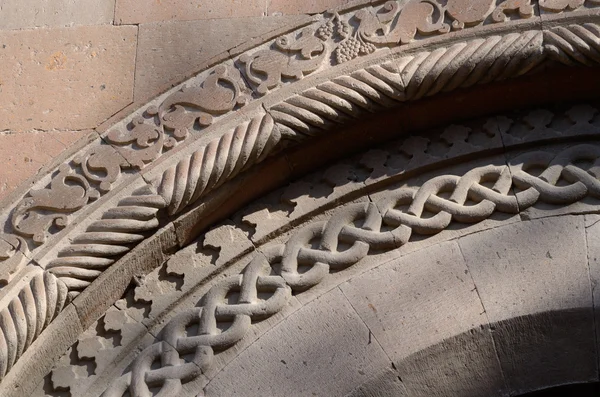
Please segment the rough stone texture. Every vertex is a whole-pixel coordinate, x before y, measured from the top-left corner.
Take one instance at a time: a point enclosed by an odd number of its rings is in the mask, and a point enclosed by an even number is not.
[[[445,340],[429,348],[423,350],[397,363],[396,366],[410,396],[418,397],[477,396],[506,396],[504,378],[499,364],[488,326],[480,328],[476,328],[457,336]]]
[[[345,283],[340,287],[392,359],[399,360],[437,343],[446,338],[463,333],[472,328],[485,324],[486,319],[469,274],[455,242],[448,242],[416,252],[376,268]]]
[[[391,368],[389,368],[382,374],[371,379],[346,396],[349,397],[403,397],[408,395],[406,390],[396,371]]]
[[[458,240],[460,247],[477,287],[490,322],[496,322],[519,316],[554,310],[591,307],[591,294],[589,285],[583,217],[574,217],[566,216],[513,224],[464,237]],[[514,281],[509,283],[497,281],[509,279]]]
[[[385,264],[351,280],[340,287],[386,352],[396,364],[399,374],[411,396],[453,396],[472,395],[477,391],[487,395],[492,395],[502,388],[501,372],[496,359],[492,341],[488,331],[479,329],[486,324],[486,317],[472,280],[455,242],[448,242],[419,251]],[[475,329],[476,337],[467,331]],[[467,334],[452,340],[455,335]]]
[[[43,27],[84,25],[108,24],[112,23],[114,15],[114,0],[28,0],[4,0],[2,4],[0,15],[0,27],[3,29],[18,29],[36,27]]]
[[[225,0],[227,1],[203,0],[116,0],[115,21],[118,24],[136,24],[150,22],[173,20],[215,19],[241,17],[261,16],[265,14],[266,10],[265,0]]]
[[[76,130],[92,128],[132,101],[137,27],[94,26],[58,29],[42,29],[18,31],[0,31],[0,56],[3,66],[0,72],[0,117],[3,121],[1,128],[5,130],[22,131],[33,129],[51,129]]]
[[[304,14],[317,13],[339,6],[349,3],[352,0],[267,0],[268,4],[268,11],[269,15],[278,14]]]
[[[136,79],[134,96],[136,101],[148,100],[157,94],[168,83],[179,81],[187,76],[191,72],[197,71],[205,62],[217,55],[245,42],[249,41],[270,31],[286,26],[292,25],[303,18],[292,16],[288,17],[246,18],[229,19],[225,24],[222,20],[207,20],[178,22],[174,21],[144,24],[140,25],[138,49],[136,63]]]
[[[595,319],[595,324],[597,331],[600,324],[600,296],[600,215],[586,215],[586,233],[588,253],[588,260],[592,292],[595,311],[594,315]],[[596,331],[597,344],[597,348],[600,348],[600,335]]]
[[[206,389],[206,396],[286,396],[301,395],[330,396],[347,394],[391,364],[376,342],[369,339],[369,331],[354,311],[339,289],[335,289],[292,315],[253,344],[209,383]]]
[[[0,199],[4,197],[20,184],[33,175],[40,168],[51,161],[55,157],[59,155],[65,148],[79,139],[87,135],[91,131],[64,132],[66,131],[51,131],[51,132],[7,134],[0,134],[0,162],[3,166],[0,176]]]
[[[490,322],[500,322],[504,320],[514,319],[494,326],[494,338],[498,349],[498,353],[510,392],[517,394],[562,382],[584,382],[597,380],[596,344],[593,321],[592,302],[587,263],[583,216],[576,217],[564,216],[514,224],[461,238],[459,243]],[[521,330],[517,339],[514,335],[514,327]],[[562,309],[565,313],[555,314]]]

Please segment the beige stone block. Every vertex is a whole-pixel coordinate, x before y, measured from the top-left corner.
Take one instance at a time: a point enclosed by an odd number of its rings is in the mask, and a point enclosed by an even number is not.
[[[355,277],[339,286],[392,360],[400,360],[449,338],[485,324],[486,318],[472,281],[456,243],[448,242],[418,251],[387,263]]]
[[[358,316],[339,289],[335,289],[290,316],[277,326],[269,331],[239,355],[237,359],[221,371],[205,388],[205,395],[210,396],[344,396],[392,365],[377,342],[369,339],[369,330]]]
[[[306,14],[319,13],[329,9],[345,5],[352,0],[266,0],[269,1],[268,10],[269,15],[281,13],[282,14]]]
[[[7,134],[0,134],[0,163],[2,166],[0,173],[0,199],[5,197],[19,185],[35,174],[39,169],[50,162],[70,145],[74,142],[90,133],[90,131],[79,131],[75,132],[63,131],[53,131],[49,132],[39,132]]]
[[[26,131],[32,129],[49,130],[53,129],[74,130],[93,128],[132,101],[137,27],[89,26],[73,28],[42,29],[0,32],[0,121],[0,130]]]
[[[139,38],[136,67],[135,100],[140,101],[150,99],[162,91],[168,83],[175,83],[202,69],[210,59],[237,46],[289,25],[294,25],[305,17],[293,16],[281,17],[242,18],[230,19],[225,22],[220,20],[184,21],[173,21],[144,24],[140,25]]]
[[[67,26],[86,25],[108,24],[112,23],[114,15],[114,0],[4,0],[2,4],[0,15],[0,29],[19,29],[37,27]]]
[[[583,216],[563,216],[519,223],[482,232],[459,239],[459,243],[489,319],[493,326],[493,333],[499,357],[511,396],[542,388],[561,384],[594,381],[598,376],[592,297],[587,262],[587,252]]]
[[[474,279],[490,322],[496,322],[520,316],[559,310],[592,307],[587,262],[587,254],[583,216],[564,216],[512,224],[460,238],[459,243],[467,265]]]
[[[586,224],[586,233],[588,252],[589,270],[590,274],[591,286],[595,311],[594,315],[595,319],[596,329],[600,326],[600,215],[591,214],[585,216]],[[597,334],[597,345],[600,349],[600,334]]]
[[[266,11],[266,0],[116,0],[115,20],[116,24],[134,24],[174,20],[219,19],[224,18],[262,16]]]
[[[484,397],[501,397],[507,396],[503,374],[500,367],[489,327],[484,326],[445,340],[440,343],[419,352],[397,363],[396,367],[410,397],[446,397],[453,396]]]

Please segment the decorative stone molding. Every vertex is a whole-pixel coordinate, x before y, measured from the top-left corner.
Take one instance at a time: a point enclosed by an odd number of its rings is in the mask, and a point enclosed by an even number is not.
[[[254,204],[232,217],[238,224],[221,226],[206,234],[204,242],[178,254],[179,260],[171,260],[139,282],[139,286],[116,305],[120,310],[123,326],[110,322],[111,326],[94,325],[72,349],[80,352],[105,340],[103,329],[119,332],[124,341],[142,340],[149,329],[153,342],[102,348],[91,356],[98,357],[95,375],[87,377],[77,373],[83,362],[63,360],[52,373],[50,383],[70,387],[75,394],[99,394],[115,374],[115,368],[130,367],[133,352],[144,349],[130,371],[115,382],[110,390],[115,396],[127,390],[133,395],[143,395],[147,387],[178,393],[179,382],[190,383],[198,376],[214,376],[214,364],[227,365],[221,359],[211,359],[213,353],[222,353],[247,335],[253,323],[279,313],[290,303],[291,293],[298,297],[327,282],[330,273],[358,266],[366,257],[406,246],[414,235],[432,238],[453,223],[482,224],[495,213],[531,215],[527,209],[536,204],[551,203],[557,212],[572,203],[597,199],[599,148],[597,144],[574,144],[569,147],[556,146],[488,159],[481,158],[491,150],[502,151],[505,146],[516,148],[543,140],[553,140],[558,143],[576,140],[598,140],[598,109],[586,104],[574,106],[563,112],[538,109],[517,117],[513,115],[497,116],[464,125],[456,125],[428,134],[422,133],[370,151],[317,174],[321,179],[310,176],[274,194],[282,202],[266,201],[267,212],[257,210]],[[449,173],[438,171],[426,181],[412,182],[408,175],[420,175],[433,165],[445,169],[450,158],[455,165],[473,157],[482,159],[475,165],[468,163]],[[232,302],[223,298],[247,287],[263,298]],[[224,323],[234,319],[239,326],[218,331],[214,321],[202,321],[205,315]],[[575,204],[569,213],[597,212],[596,200],[586,206]],[[182,332],[203,324],[213,327],[184,337]],[[170,361],[168,379],[162,376],[168,372],[147,363]],[[282,223],[273,219],[283,203],[288,203],[283,209]],[[355,202],[360,195],[370,197],[374,202]],[[178,360],[184,356],[200,358],[199,362]],[[244,283],[246,271],[255,276],[248,284]],[[325,194],[319,184],[320,179],[329,187]],[[226,340],[230,343],[212,343],[213,338]],[[210,312],[205,312],[208,302],[214,303]],[[185,353],[173,346],[190,347]],[[183,361],[187,370],[177,369]],[[206,354],[194,354],[196,347]],[[131,326],[138,320],[140,329]],[[261,280],[276,282],[262,285]],[[270,231],[260,233],[259,226]],[[251,231],[243,224],[253,224]],[[543,216],[554,214],[547,209]],[[215,260],[213,248],[219,250]],[[332,206],[340,208],[328,213]]]
[[[102,137],[74,155],[54,172],[43,176],[25,196],[4,212],[5,230],[1,237],[2,280],[7,283],[3,294],[27,294],[26,288],[15,289],[20,280],[14,276],[29,267],[41,268],[68,289],[71,300],[102,274],[108,267],[161,226],[160,218],[181,214],[204,197],[272,155],[300,141],[304,141],[358,117],[365,111],[372,112],[453,90],[524,75],[544,63],[556,62],[569,66],[595,66],[600,60],[600,29],[597,24],[597,1],[578,2],[513,0],[481,2],[468,0],[441,2],[420,0],[403,3],[391,0],[382,5],[366,5],[324,14],[317,22],[218,65],[165,94],[105,132]],[[114,199],[134,181],[146,186],[120,199]],[[542,23],[565,10],[570,12],[547,28]],[[29,343],[16,350],[20,357]],[[78,226],[93,218],[86,228]],[[17,338],[28,340],[20,330]],[[33,293],[33,300],[44,299]]]
[[[131,371],[113,383],[102,396],[121,396],[127,394],[143,397],[152,395],[150,389],[158,387],[164,396],[178,396],[181,392],[182,383],[193,381],[211,367],[215,350],[224,350],[236,344],[246,335],[253,321],[267,318],[281,311],[288,303],[292,295],[301,293],[321,283],[330,271],[339,271],[354,265],[374,250],[388,250],[398,248],[408,243],[412,234],[433,235],[445,230],[452,221],[463,223],[476,223],[485,220],[496,211],[515,214],[525,210],[540,201],[548,203],[565,205],[577,202],[587,196],[600,198],[600,147],[595,145],[576,145],[555,155],[544,151],[535,151],[521,155],[512,160],[513,167],[489,165],[475,168],[461,176],[443,175],[430,179],[417,189],[403,188],[387,191],[384,198],[372,203],[357,203],[338,209],[328,220],[312,223],[295,232],[284,244],[272,246],[256,254],[240,275],[219,279],[199,301],[197,306],[179,313],[165,326],[156,342],[142,351],[131,365]],[[542,166],[545,170],[539,175],[532,175],[527,170]],[[231,322],[231,326],[224,331],[217,326],[217,322]],[[240,294],[235,303],[228,302],[226,298],[235,292]],[[581,161],[594,164],[585,170],[577,166]],[[198,331],[191,335],[187,330],[196,326]],[[565,180],[570,185],[562,186],[558,185],[559,180]],[[194,356],[189,362],[182,359],[185,355]],[[339,250],[339,244],[348,245],[347,249]],[[422,218],[425,211],[435,215]],[[515,195],[511,194],[515,187],[521,189]],[[441,193],[450,193],[449,198],[444,198]],[[161,367],[151,367],[158,361]],[[467,201],[473,201],[473,205],[465,205]]]

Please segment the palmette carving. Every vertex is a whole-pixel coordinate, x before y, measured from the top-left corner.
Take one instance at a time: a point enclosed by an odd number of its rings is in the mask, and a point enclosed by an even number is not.
[[[329,220],[309,224],[292,235],[286,243],[266,249],[264,256],[258,253],[241,274],[217,281],[196,307],[184,311],[171,320],[155,343],[143,350],[133,363],[130,371],[114,382],[104,393],[105,397],[121,396],[127,393],[141,397],[152,396],[150,388],[159,389],[162,396],[177,396],[184,383],[195,379],[212,365],[214,353],[228,348],[242,339],[253,322],[270,316],[282,310],[288,303],[292,293],[301,293],[319,284],[334,270],[339,271],[356,264],[374,249],[390,250],[407,244],[413,234],[432,235],[445,230],[451,222],[474,223],[483,221],[495,212],[516,214],[539,202],[558,204],[570,204],[589,196],[600,200],[600,147],[595,145],[577,145],[556,154],[539,151],[524,154],[511,161],[512,170],[507,166],[489,165],[475,168],[462,176],[444,175],[432,178],[417,189],[403,188],[392,190],[377,202],[351,204],[336,211]],[[223,331],[218,326],[218,322],[231,322],[231,326]],[[530,174],[527,170],[545,168],[541,174]],[[239,292],[236,302],[229,299],[230,292]],[[521,189],[513,196],[512,191],[515,186]],[[350,248],[338,250],[341,243]],[[194,334],[187,333],[191,329],[197,329]],[[161,367],[151,367],[159,361]],[[582,163],[591,165],[581,168]]]
[[[243,81],[235,68],[219,65],[199,86],[183,88],[167,97],[160,106],[149,106],[144,117],[135,117],[127,130],[112,130],[105,136],[110,145],[101,145],[74,159],[75,170],[80,170],[81,175],[74,173],[68,179],[85,189],[85,194],[68,194],[72,198],[70,205],[57,204],[55,191],[75,193],[77,187],[70,184],[59,190],[61,174],[56,177],[57,187],[49,189],[46,199],[34,191],[18,205],[13,216],[14,231],[38,244],[69,222],[69,215],[75,212],[102,193],[108,191],[118,182],[124,169],[142,169],[195,130],[210,124],[214,116],[225,113],[245,104],[249,98]],[[372,103],[393,105],[384,98],[389,95],[395,100],[410,100],[461,87],[525,73],[545,58],[539,52],[539,31],[487,38],[484,42],[476,40],[408,58],[405,65],[386,67],[373,67],[358,78],[341,79],[295,100],[299,104],[293,105],[291,100],[274,108],[277,122],[304,133],[332,117],[341,121],[355,114],[357,108],[372,108]],[[449,29],[443,15],[450,14],[455,22],[470,24],[489,14],[517,12],[523,17],[529,16],[529,2],[507,1],[499,3],[493,11],[485,4],[469,9],[469,15],[460,14],[459,2],[449,2],[443,6],[431,1],[411,1],[401,8],[397,2],[392,1],[377,9],[362,9],[349,16],[359,22],[354,28],[348,22],[348,17],[335,14],[317,28],[309,27],[291,37],[282,37],[275,42],[274,49],[243,56],[250,79],[259,86],[259,93],[265,93],[281,84],[281,67],[295,69],[295,61],[313,63],[311,67],[300,67],[290,78],[300,78],[323,62],[332,51],[340,62],[374,51],[377,46],[408,42],[414,34],[441,34]],[[554,28],[544,33],[547,54],[564,63],[592,65],[599,61],[597,40],[600,34],[595,24]],[[504,59],[513,59],[506,70],[496,61],[501,54]],[[507,55],[509,51],[519,55],[520,63]],[[380,76],[367,76],[375,70]],[[465,65],[478,65],[472,69]]]

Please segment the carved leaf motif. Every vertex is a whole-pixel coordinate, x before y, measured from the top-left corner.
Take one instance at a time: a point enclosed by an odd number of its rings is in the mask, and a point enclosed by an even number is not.
[[[74,158],[73,162],[81,166],[82,171],[87,180],[99,184],[99,189],[105,192],[110,190],[114,182],[119,178],[122,168],[127,168],[129,165],[125,159],[120,155],[116,151],[112,146],[106,145],[101,145],[93,148],[83,155]]]
[[[454,19],[453,27],[458,28],[463,28],[466,26],[472,26],[483,22],[492,11],[496,2],[495,0],[449,0],[446,9],[450,17]]]
[[[264,95],[270,90],[280,85],[284,77],[298,80],[319,68],[325,59],[328,52],[325,43],[316,35],[313,27],[307,27],[299,35],[291,39],[282,36],[274,42],[274,49],[262,50],[252,54],[245,54],[240,57],[239,61],[245,65],[245,72],[249,80],[258,86],[257,90],[259,94]]]
[[[534,9],[532,5],[530,0],[508,0],[498,6],[494,11],[492,15],[492,19],[496,22],[503,22],[507,19],[505,15],[509,12],[518,12],[520,17],[525,18],[531,18],[534,14]]]
[[[585,2],[585,0],[540,0],[539,3],[540,7],[544,10],[554,12],[561,12],[567,9],[574,10],[580,8]]]
[[[136,117],[132,122],[133,127],[129,130],[113,130],[108,133],[107,138],[109,142],[117,145],[116,149],[120,155],[128,161],[122,167],[132,166],[141,169],[148,163],[159,157],[162,152],[162,149],[165,142],[165,137],[162,129],[147,123],[143,117]],[[125,147],[122,145],[133,145],[130,147]]]
[[[52,225],[63,229],[68,223],[68,218],[66,214],[74,212],[83,207],[91,199],[96,199],[99,195],[97,191],[90,188],[88,181],[83,177],[74,173],[66,163],[60,167],[58,174],[52,180],[49,188],[32,190],[26,198],[22,200],[15,210],[11,218],[12,225],[18,234],[28,237],[33,237],[33,241],[38,244],[44,243]]]
[[[366,10],[359,11],[355,16],[360,22],[358,33],[361,39],[367,42],[375,44],[405,44],[411,42],[418,32],[422,34],[442,33],[446,33],[450,30],[448,25],[444,23],[443,11],[437,3],[427,0],[421,0],[408,3],[401,11],[396,1],[390,1],[376,14]]]
[[[189,134],[189,130],[197,119],[201,126],[207,126],[213,123],[213,116],[227,113],[236,107],[245,105],[250,99],[247,89],[239,71],[232,67],[221,65],[214,70],[199,87],[186,87],[172,94],[159,106],[158,113],[165,127],[172,129],[177,139],[184,139]],[[191,108],[189,112],[185,109]]]
[[[24,267],[27,261],[26,253],[28,253],[28,248],[24,239],[20,237],[2,233],[0,236],[0,262],[2,262],[0,270],[0,286],[8,284],[16,273]]]

